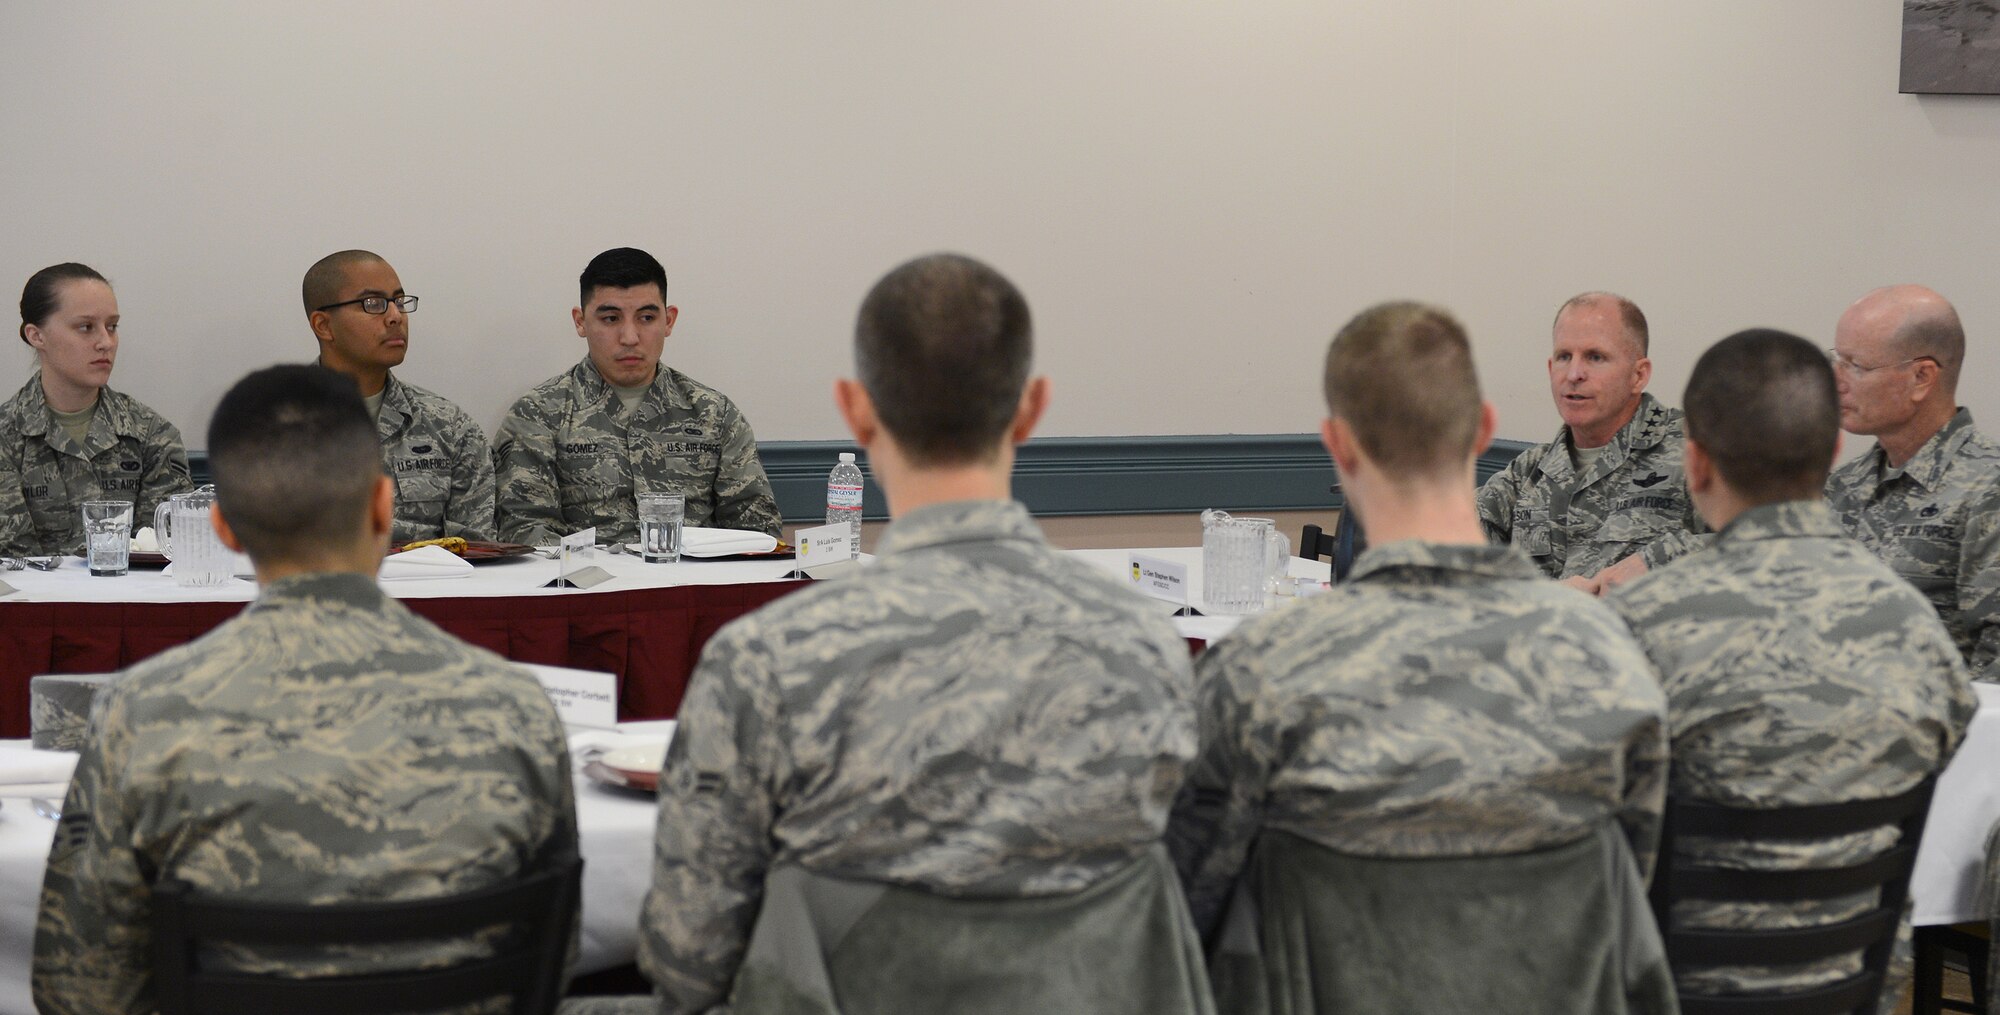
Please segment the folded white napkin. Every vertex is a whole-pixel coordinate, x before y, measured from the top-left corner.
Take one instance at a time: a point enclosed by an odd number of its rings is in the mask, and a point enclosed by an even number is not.
[[[67,784],[77,763],[77,753],[31,749],[0,750],[0,792],[22,785]]]
[[[469,577],[473,572],[473,565],[440,546],[433,545],[385,556],[378,574],[378,580],[431,579]]]
[[[747,553],[769,552],[775,550],[778,542],[774,537],[756,532],[728,529],[689,526],[682,529],[683,555],[695,557],[711,557]]]

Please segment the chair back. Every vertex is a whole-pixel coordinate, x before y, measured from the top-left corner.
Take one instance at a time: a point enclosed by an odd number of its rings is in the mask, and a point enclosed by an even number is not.
[[[280,1012],[304,1015],[445,1011],[508,995],[515,1015],[544,1015],[555,1010],[564,986],[564,967],[579,899],[582,859],[568,848],[520,878],[459,895],[419,900],[309,905],[230,901],[198,894],[184,881],[168,878],[155,886],[153,899],[154,979],[161,1015],[219,1015]],[[202,968],[202,949],[222,942],[328,951],[476,937],[492,949],[488,956],[439,968],[306,978]]]
[[[1680,991],[1682,1011],[1691,1015],[1724,1015],[1755,1012],[1761,1015],[1831,1015],[1874,1012],[1887,972],[1935,780],[1930,778],[1894,797],[1831,804],[1775,808],[1745,808],[1670,798],[1666,808],[1659,863],[1649,896],[1676,977],[1712,967],[1782,966],[1836,959],[1862,952],[1862,971],[1839,982],[1781,993],[1705,995]],[[1897,845],[1870,859],[1840,867],[1776,870],[1712,866],[1677,856],[1676,841],[1688,836],[1742,843],[1792,843],[1871,831],[1887,826],[1899,829]],[[1691,928],[1678,926],[1672,915],[1675,903],[1689,901],[1728,903],[1782,903],[1837,899],[1877,890],[1875,905],[1858,915],[1832,924],[1779,929]]]
[[[1216,1015],[1184,894],[1163,847],[1155,843],[1124,868],[1079,891],[1062,895],[1022,897],[947,897],[912,887],[831,877],[782,863],[767,874],[760,910],[729,1000],[733,1015],[1009,1015],[1020,1012],[1088,1012],[1094,1015]]]
[[[1357,556],[1368,547],[1366,536],[1351,506],[1342,510],[1333,533],[1327,534],[1319,525],[1306,525],[1303,529],[1300,542],[1299,556],[1308,559],[1328,558],[1331,562],[1333,582],[1346,580]]]
[[[1490,856],[1385,858],[1345,854],[1279,829],[1263,831],[1209,948],[1209,970],[1219,1010],[1244,1015],[1316,1015],[1339,1012],[1533,1012],[1539,1015],[1673,1015],[1672,982],[1631,851],[1616,823],[1607,819],[1582,840],[1530,852]]]

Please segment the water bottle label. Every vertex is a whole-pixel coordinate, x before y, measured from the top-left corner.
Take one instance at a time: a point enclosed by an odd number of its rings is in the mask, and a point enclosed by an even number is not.
[[[843,510],[860,509],[863,505],[863,486],[828,485],[828,510]]]

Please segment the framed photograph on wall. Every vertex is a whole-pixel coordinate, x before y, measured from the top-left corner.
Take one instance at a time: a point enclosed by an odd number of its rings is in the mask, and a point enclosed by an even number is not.
[[[1978,94],[2000,94],[2000,0],[1904,0],[1900,81],[1901,93]]]

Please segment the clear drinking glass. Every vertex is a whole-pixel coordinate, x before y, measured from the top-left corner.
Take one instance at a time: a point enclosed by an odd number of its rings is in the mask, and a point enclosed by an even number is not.
[[[124,501],[86,501],[81,505],[82,521],[87,543],[87,558],[90,574],[97,576],[120,576],[127,574],[129,562],[129,547],[134,507],[132,503]]]
[[[677,562],[681,554],[681,540],[684,512],[684,496],[677,493],[639,493],[637,497],[638,525],[642,558],[648,562]]]

